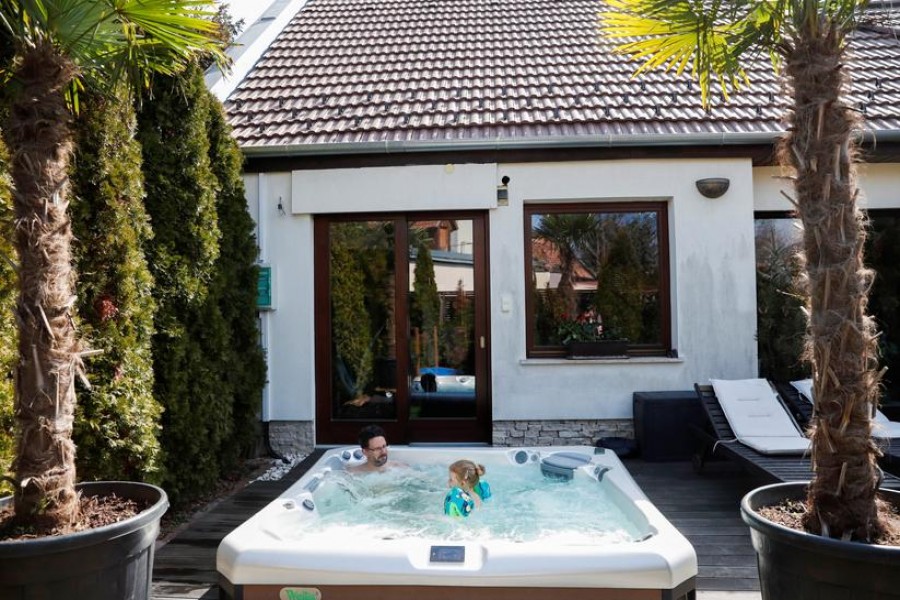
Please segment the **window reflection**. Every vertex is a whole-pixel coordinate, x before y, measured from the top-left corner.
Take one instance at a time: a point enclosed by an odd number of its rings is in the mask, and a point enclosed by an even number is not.
[[[661,205],[655,204],[646,208],[594,206],[584,207],[535,207],[528,211],[530,252],[532,348],[559,348],[573,339],[587,338],[627,340],[629,347],[656,347],[658,352],[666,351],[667,319],[662,306],[668,305],[668,287],[662,276],[661,229],[664,216]]]
[[[332,345],[333,417],[355,419],[396,418],[396,365],[394,267],[394,234],[392,221],[332,223],[330,227],[330,265]]]
[[[474,360],[474,285],[473,224],[472,220],[436,219],[437,220],[409,222],[410,285],[409,290],[410,418],[471,417],[475,415],[476,384]]]

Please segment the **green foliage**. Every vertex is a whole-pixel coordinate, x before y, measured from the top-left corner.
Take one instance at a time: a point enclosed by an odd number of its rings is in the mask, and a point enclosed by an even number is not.
[[[750,83],[743,66],[750,58],[762,52],[769,57],[776,72],[795,40],[807,36],[818,36],[835,24],[839,25],[836,32],[838,42],[848,32],[853,30],[868,2],[853,0],[772,2],[768,0],[751,0],[735,2],[683,0],[609,0],[610,11],[601,12],[601,26],[606,36],[618,41],[617,51],[641,62],[635,74],[654,69],[664,69],[679,77],[686,70],[698,81],[703,105],[708,108],[710,104],[710,92],[715,84],[727,100],[730,91],[737,91]]]
[[[41,41],[47,41],[76,66],[81,84],[74,84],[68,92],[74,108],[78,107],[78,92],[83,89],[116,96],[116,85],[126,81],[135,89],[143,88],[150,73],[173,74],[195,54],[202,53],[218,64],[224,64],[222,24],[214,20],[216,13],[207,10],[195,0],[34,0],[23,2],[19,0],[0,0],[0,31],[5,39],[9,35],[21,49],[39,47]],[[0,82],[4,82],[11,74],[0,68]]]
[[[83,110],[75,125],[77,149],[71,170],[74,200],[71,212],[74,235],[73,253],[80,276],[76,287],[81,334],[89,347],[103,352],[87,360],[87,371],[91,389],[80,389],[73,438],[78,446],[77,465],[80,480],[137,480],[158,482],[160,465],[159,426],[161,407],[154,397],[151,346],[155,305],[152,295],[153,283],[142,249],[152,234],[144,207],[140,148],[133,138],[135,118],[130,100],[115,99],[107,101],[95,95],[83,98]]]
[[[888,367],[883,380],[884,390],[882,402],[900,402],[900,216],[892,215],[870,215],[871,230],[867,241],[866,250],[867,264],[877,272],[870,294],[869,305],[872,313],[875,317],[880,331],[879,345],[882,367]]]
[[[412,298],[411,305],[411,325],[419,330],[420,337],[418,364],[424,366],[439,365],[439,357],[435,355],[435,347],[439,334],[441,303],[435,278],[434,265],[431,252],[429,239],[418,244],[417,249]]]
[[[559,321],[566,312],[566,300],[558,290],[550,287],[549,281],[543,290],[538,289],[536,283],[533,289],[535,322],[535,329],[537,345],[557,345],[562,343],[559,338],[558,331]]]
[[[599,274],[595,299],[595,306],[602,319],[604,334],[617,339],[639,340],[643,323],[641,289],[642,285],[642,272],[637,250],[627,228],[618,230],[611,241],[608,259]]]
[[[241,171],[243,158],[226,122],[221,105],[217,101],[210,99],[207,132],[210,150],[209,154],[212,171],[218,182],[216,206],[222,236],[212,289],[229,332],[229,344],[219,350],[220,376],[225,378],[233,394],[232,421],[232,442],[222,451],[222,467],[230,468],[237,457],[251,455],[258,443],[262,391],[266,380],[266,364],[260,344],[256,308],[256,293],[259,270],[256,265],[257,247],[254,235],[255,225],[247,210],[245,191]]]
[[[165,456],[165,487],[176,507],[212,489],[220,475],[220,459],[233,430],[232,390],[218,354],[229,347],[228,328],[216,297],[215,269],[219,256],[220,233],[216,196],[219,186],[210,167],[210,147],[206,132],[210,114],[210,99],[199,70],[195,67],[181,77],[156,79],[151,97],[145,98],[139,117],[139,139],[143,150],[147,210],[154,228],[154,236],[146,252],[155,282],[154,293],[159,306],[153,345],[156,396],[165,408],[161,441]]]
[[[373,374],[373,356],[370,342],[371,322],[365,303],[365,276],[354,251],[354,241],[364,234],[365,224],[347,223],[332,227],[330,267],[333,340],[338,379],[336,389],[344,392],[350,401],[363,394]]]
[[[470,355],[474,334],[474,315],[473,308],[465,290],[462,280],[457,283],[456,292],[441,330],[441,363],[468,373],[474,372],[474,365],[469,365]]]
[[[777,229],[777,221],[758,221],[756,234],[757,270],[756,274],[757,290],[757,334],[760,377],[783,382],[809,377],[809,366],[801,362],[806,328],[806,317],[803,311],[804,295],[797,287],[797,282],[802,270],[797,254],[799,250],[798,246]]]
[[[17,358],[18,343],[14,312],[17,290],[17,275],[10,263],[14,259],[15,253],[11,243],[12,202],[10,192],[10,179],[6,167],[8,158],[2,139],[0,139],[0,476],[10,474],[15,451],[14,422],[14,399],[13,374]],[[6,482],[0,479],[0,497],[12,493],[12,487]]]

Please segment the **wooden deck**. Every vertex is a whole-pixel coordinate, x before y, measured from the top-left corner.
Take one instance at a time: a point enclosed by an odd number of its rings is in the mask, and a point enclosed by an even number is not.
[[[715,462],[707,464],[702,475],[695,474],[689,462],[653,463],[635,459],[624,461],[633,477],[655,505],[693,544],[698,555],[699,571],[697,581],[698,597],[705,600],[758,598],[758,584],[755,554],[751,546],[749,532],[739,517],[739,498],[757,484],[728,462]],[[219,600],[215,567],[215,555],[218,544],[225,535],[298,479],[318,459],[318,453],[308,458],[280,481],[254,483],[195,519],[171,541],[157,550],[154,571],[153,600],[183,600],[188,599]]]

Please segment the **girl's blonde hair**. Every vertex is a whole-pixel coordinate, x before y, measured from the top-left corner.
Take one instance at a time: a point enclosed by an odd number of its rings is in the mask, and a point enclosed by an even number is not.
[[[455,474],[464,487],[470,490],[479,483],[480,477],[484,475],[485,469],[483,465],[477,464],[472,461],[463,459],[450,464],[449,470]]]

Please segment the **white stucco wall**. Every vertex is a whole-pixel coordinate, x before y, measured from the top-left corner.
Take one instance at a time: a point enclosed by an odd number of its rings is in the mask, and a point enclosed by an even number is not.
[[[756,376],[756,362],[752,168],[749,160],[696,160],[676,161],[647,160],[570,163],[499,165],[498,176],[509,175],[509,206],[491,210],[491,259],[493,419],[588,418],[631,418],[633,391],[691,390],[694,383],[714,377],[737,378]],[[523,204],[533,202],[621,201],[667,201],[669,205],[669,227],[674,343],[679,359],[632,359],[621,361],[581,361],[525,359]],[[727,177],[732,181],[729,191],[719,199],[708,199],[699,194],[694,181],[707,177]],[[511,307],[507,313],[500,309],[505,304]]]
[[[859,205],[864,208],[881,209],[900,207],[900,164],[892,163],[883,164],[864,164],[859,167],[859,184],[862,191],[859,198]],[[775,167],[754,168],[754,186],[755,194],[754,205],[756,211],[788,211],[794,208],[780,191],[791,194],[791,182],[780,177],[782,169]]]
[[[268,367],[268,383],[264,392],[263,420],[313,420],[315,412],[313,281],[313,221],[311,215],[290,215],[290,202],[292,185],[290,172],[273,174],[245,175],[244,179],[251,212],[257,214],[257,238],[260,244],[262,262],[272,267],[273,294],[274,310],[261,313],[262,337],[266,352]]]
[[[711,377],[736,378],[756,375],[754,252],[753,236],[754,174],[749,160],[657,160],[530,164],[452,165],[323,170],[246,176],[249,204],[258,218],[262,257],[273,269],[275,310],[264,314],[264,331],[269,363],[266,418],[270,420],[311,420],[315,414],[313,311],[313,214],[343,212],[472,209],[489,210],[493,419],[598,419],[631,418],[633,391],[684,390]],[[680,357],[581,362],[525,359],[523,204],[528,202],[623,201],[664,201],[668,202],[673,311],[673,338]],[[706,199],[696,191],[695,180],[706,177],[729,177],[732,188],[720,199]],[[496,206],[496,186],[503,175],[509,176],[509,206]]]

